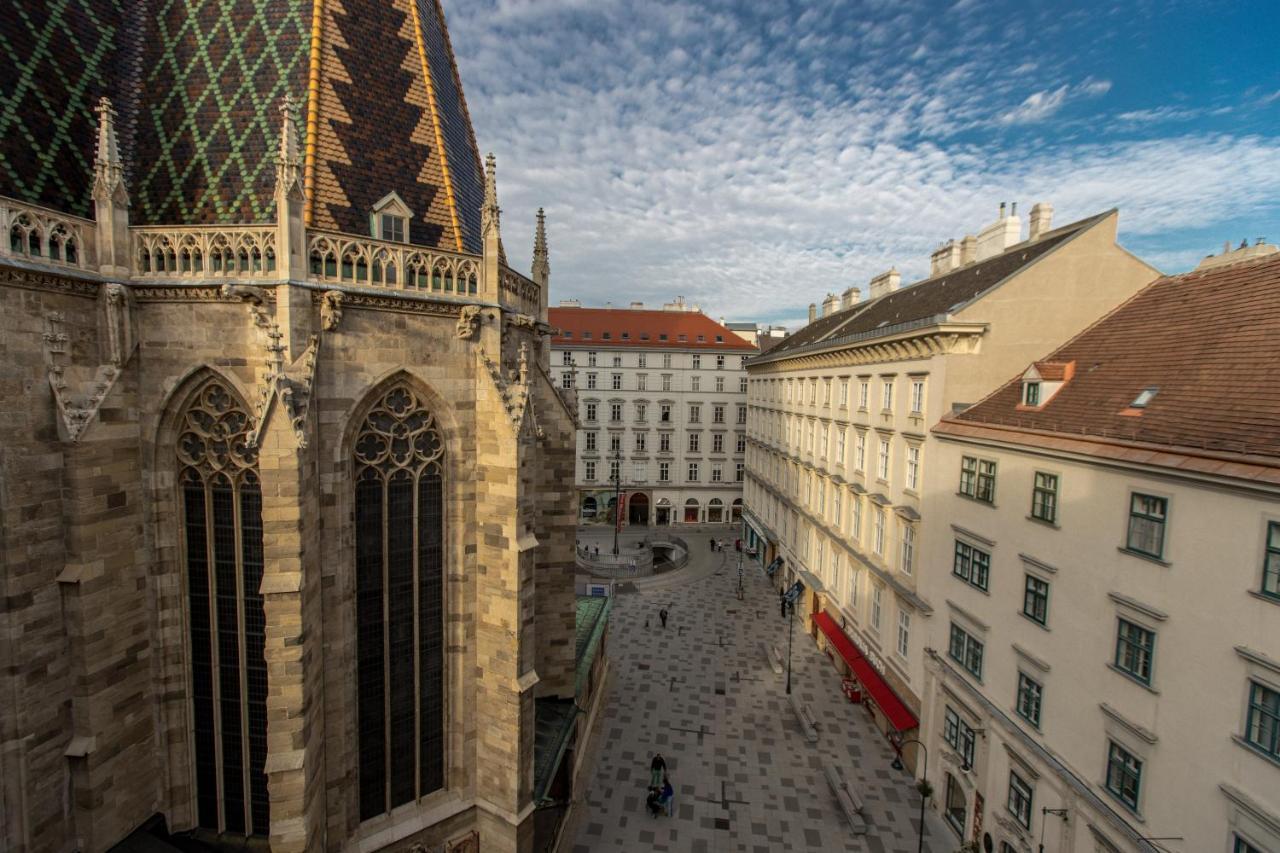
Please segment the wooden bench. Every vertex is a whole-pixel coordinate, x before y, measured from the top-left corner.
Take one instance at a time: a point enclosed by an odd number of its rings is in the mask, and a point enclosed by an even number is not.
[[[768,662],[773,670],[777,674],[781,674],[783,670],[782,660],[777,648],[762,641],[760,646]]]
[[[865,819],[862,814],[863,810],[863,804],[854,789],[850,787],[841,770],[837,765],[828,760],[824,762],[825,775],[839,806],[847,819],[854,834],[862,835],[868,833],[868,827]]]
[[[810,706],[801,702],[796,694],[792,694],[790,701],[807,741],[815,744],[818,740],[817,724]]]

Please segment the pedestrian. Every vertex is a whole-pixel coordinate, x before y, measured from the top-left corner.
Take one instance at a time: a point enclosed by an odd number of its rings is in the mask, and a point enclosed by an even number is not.
[[[663,628],[665,629],[667,624],[668,615],[668,611],[665,607],[659,610],[659,617]],[[661,759],[660,755],[658,758]],[[665,763],[663,766],[665,767]]]
[[[656,753],[651,761],[651,772],[650,787],[657,790],[666,776],[666,763],[661,753]]]
[[[651,818],[655,818],[659,815],[661,808],[661,791],[657,786],[648,788],[648,793],[646,799],[646,806]]]
[[[673,812],[674,790],[668,777],[664,773],[660,802],[665,809],[668,816],[672,816]]]
[[[713,537],[710,541],[710,549],[713,553],[716,549],[716,544],[714,539]]]
[[[594,556],[598,558],[599,554],[599,546],[597,545],[595,546],[594,547]]]
[[[787,617],[787,603],[784,595],[780,595],[780,612],[781,618],[785,620]]]

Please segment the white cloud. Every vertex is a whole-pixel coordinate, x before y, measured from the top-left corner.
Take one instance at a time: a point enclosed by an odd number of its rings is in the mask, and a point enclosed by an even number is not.
[[[803,318],[808,303],[867,280],[895,263],[909,281],[927,271],[927,255],[940,241],[975,231],[992,218],[1000,200],[1051,200],[1061,223],[1119,205],[1122,234],[1157,242],[1160,234],[1267,209],[1260,200],[1280,198],[1280,146],[1274,137],[1189,134],[1141,141],[1067,140],[1053,132],[1064,103],[1084,105],[1107,93],[1110,82],[1088,77],[1076,84],[1058,83],[1073,76],[1035,43],[993,65],[991,43],[955,38],[954,21],[887,4],[876,18],[851,27],[837,9],[810,6],[802,22],[737,18],[718,0],[636,4],[626,0],[523,2],[515,0],[454,0],[446,11],[481,149],[497,151],[505,244],[514,264],[527,264],[535,209],[547,207],[554,299],[660,303],[680,293],[715,316],[746,319]],[[1052,83],[1026,96],[1029,76]]]

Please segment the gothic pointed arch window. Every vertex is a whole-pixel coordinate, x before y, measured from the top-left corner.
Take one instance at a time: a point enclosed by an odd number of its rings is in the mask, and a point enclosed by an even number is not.
[[[443,655],[444,501],[444,446],[434,419],[411,388],[401,384],[385,392],[364,419],[354,445],[355,476],[356,606],[358,702],[358,758],[361,821],[378,815],[444,787],[444,659]]]
[[[245,836],[268,836],[270,814],[265,767],[267,748],[266,713],[267,671],[264,653],[265,621],[261,584],[263,576],[262,493],[257,471],[257,453],[250,441],[251,417],[225,384],[213,379],[199,388],[180,417],[177,451],[189,617],[196,821],[201,828]]]

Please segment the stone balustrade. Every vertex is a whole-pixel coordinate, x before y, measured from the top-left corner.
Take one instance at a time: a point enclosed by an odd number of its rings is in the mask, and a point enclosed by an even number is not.
[[[131,228],[133,277],[141,279],[242,280],[267,280],[276,278],[276,226],[272,224],[250,225],[176,226],[144,226]]]
[[[79,269],[92,269],[95,265],[96,225],[94,221],[29,204],[5,197],[0,197],[0,227],[8,238],[0,240],[0,259],[13,257],[32,262]]]

